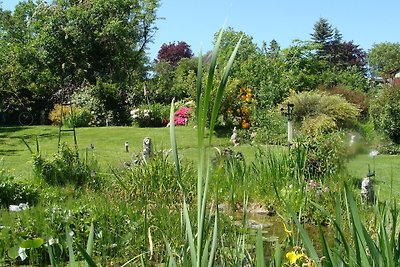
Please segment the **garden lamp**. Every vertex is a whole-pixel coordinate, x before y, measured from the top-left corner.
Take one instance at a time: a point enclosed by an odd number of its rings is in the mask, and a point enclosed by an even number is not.
[[[293,103],[289,103],[288,101],[287,106],[288,107],[282,107],[281,110],[282,115],[286,116],[288,121],[287,122],[288,139],[288,143],[289,147],[291,146],[292,142],[292,134],[293,136],[292,129],[292,116],[294,105]]]

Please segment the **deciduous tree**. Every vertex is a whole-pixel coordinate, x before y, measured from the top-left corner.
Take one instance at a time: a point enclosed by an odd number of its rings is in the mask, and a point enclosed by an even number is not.
[[[384,42],[385,43],[374,44],[372,48],[368,51],[368,62],[371,68],[372,73],[377,76],[381,76],[387,79],[389,78],[393,78],[396,73],[400,71],[400,43],[396,43]]]
[[[167,62],[173,66],[176,67],[179,61],[184,58],[191,58],[193,55],[190,45],[183,41],[179,41],[181,42],[174,42],[167,44],[164,43],[161,47],[159,51],[157,56],[157,60],[158,62],[163,61]]]

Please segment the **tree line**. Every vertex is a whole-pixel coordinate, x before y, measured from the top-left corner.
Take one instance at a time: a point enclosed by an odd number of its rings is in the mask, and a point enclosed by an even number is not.
[[[174,98],[185,102],[196,98],[197,57],[185,41],[173,41],[162,45],[155,60],[148,58],[147,50],[156,33],[157,10],[160,4],[160,0],[88,0],[84,1],[64,0],[50,2],[29,0],[18,4],[14,11],[0,10],[0,109],[10,105],[27,106],[34,110],[45,110],[49,112],[64,98],[72,98],[81,105],[91,106],[92,112],[98,113],[97,125],[104,125],[106,121],[113,120],[115,124],[130,124],[129,110],[145,103],[169,103]],[[376,43],[369,51],[365,51],[351,40],[344,40],[340,31],[323,18],[319,18],[310,31],[310,40],[294,40],[288,48],[281,48],[277,41],[263,42],[260,48],[246,32],[228,28],[222,38],[220,61],[226,60],[237,40],[242,36],[242,42],[232,69],[232,75],[227,86],[226,97],[221,109],[221,116],[225,124],[229,119],[244,122],[249,126],[259,126],[264,124],[269,112],[295,92],[322,90],[328,93],[340,93],[352,99],[367,114],[365,102],[360,100],[384,83],[393,81],[400,70],[400,43]],[[207,52],[203,57],[204,67],[208,62],[211,52]]]

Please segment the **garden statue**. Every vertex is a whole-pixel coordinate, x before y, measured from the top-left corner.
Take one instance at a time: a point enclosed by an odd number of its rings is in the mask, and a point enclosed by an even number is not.
[[[235,145],[233,146],[238,146],[239,144],[239,139],[237,134],[237,130],[235,126],[233,129],[233,132],[230,138],[230,142],[233,144]]]
[[[45,125],[46,123],[46,117],[45,110],[41,110],[40,115],[40,121],[41,125]]]
[[[368,172],[367,176],[362,180],[361,187],[361,197],[363,202],[368,203],[373,203],[374,201],[374,194],[372,176],[373,178],[374,174],[373,172]]]
[[[129,152],[129,145],[127,140],[124,145],[125,145],[125,152]]]
[[[145,163],[152,157],[152,142],[150,137],[145,137],[143,141],[143,159]]]

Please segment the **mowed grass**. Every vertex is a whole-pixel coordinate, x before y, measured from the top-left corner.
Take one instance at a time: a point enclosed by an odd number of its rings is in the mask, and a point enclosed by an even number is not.
[[[109,167],[121,166],[124,162],[133,160],[136,155],[140,156],[143,148],[142,142],[145,137],[150,137],[153,142],[153,150],[170,150],[169,128],[110,127],[92,127],[88,128],[76,128],[78,146],[81,156],[87,151],[92,155],[90,144],[94,145],[93,153],[104,172]],[[50,156],[56,153],[58,148],[58,138],[59,128],[55,126],[31,126],[29,127],[0,127],[0,158],[2,162],[0,166],[12,171],[16,177],[27,179],[32,178],[33,172],[30,152],[21,139],[24,139],[35,150],[37,137],[42,155]],[[400,156],[379,155],[374,158],[364,153],[353,158],[346,164],[349,174],[361,180],[368,172],[368,165],[371,171],[375,170],[376,174],[374,178],[377,193],[381,199],[389,199],[396,198],[400,200]],[[190,126],[175,127],[180,158],[189,161],[197,161],[197,130]],[[218,148],[230,146],[236,151],[241,151],[245,156],[247,163],[251,163],[257,148],[250,145],[242,145],[233,148],[229,142],[229,137],[220,137],[214,136],[212,145]],[[71,132],[62,132],[62,141],[73,146],[73,136]],[[125,141],[129,143],[129,153],[125,152]]]
[[[400,156],[390,155],[384,155],[380,154],[375,157],[372,157],[367,154],[358,155],[347,163],[347,168],[349,173],[353,176],[361,179],[365,177],[368,172],[369,167],[371,171],[375,171],[375,176],[373,179],[375,187],[375,193],[378,195],[379,199],[383,199],[387,200],[392,199],[396,199],[400,204]]]
[[[169,150],[170,146],[169,128],[149,128],[127,127],[92,127],[88,128],[77,128],[76,133],[78,148],[82,156],[87,150],[91,156],[93,152],[101,167],[115,166],[122,165],[124,162],[133,160],[136,155],[140,156],[143,148],[143,139],[148,136],[153,140],[153,151],[165,150]],[[23,142],[23,138],[30,145],[32,149],[36,149],[36,140],[37,138],[42,155],[49,156],[57,153],[58,145],[59,127],[55,126],[31,126],[29,127],[0,127],[0,159],[2,158],[2,167],[13,171],[19,177],[28,178],[32,177],[32,170],[31,155],[28,149]],[[176,127],[176,135],[181,159],[192,161],[197,159],[197,130],[189,126],[184,126],[180,127]],[[212,146],[220,147],[229,145],[229,138],[214,137]],[[73,132],[62,132],[61,142],[73,146]],[[125,142],[129,143],[129,152],[125,152]],[[94,144],[94,149],[92,152],[89,144]]]

